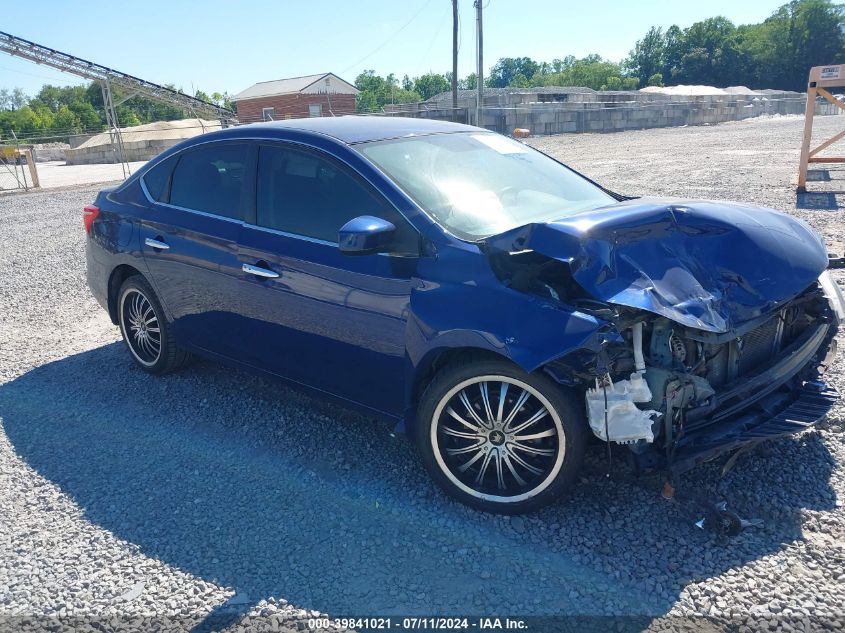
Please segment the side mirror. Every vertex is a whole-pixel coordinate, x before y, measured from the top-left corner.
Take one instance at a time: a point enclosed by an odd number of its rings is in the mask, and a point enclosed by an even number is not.
[[[386,251],[390,248],[396,228],[393,224],[386,220],[371,216],[359,216],[349,221],[340,229],[338,242],[340,251],[348,255],[367,255]]]

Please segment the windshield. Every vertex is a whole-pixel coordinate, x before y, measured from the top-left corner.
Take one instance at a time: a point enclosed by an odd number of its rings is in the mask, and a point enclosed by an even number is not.
[[[564,166],[532,148],[497,134],[479,132],[435,135],[362,144],[356,148],[377,165],[442,226],[461,239],[477,240],[533,222],[547,222],[610,204],[616,200],[596,186]]]

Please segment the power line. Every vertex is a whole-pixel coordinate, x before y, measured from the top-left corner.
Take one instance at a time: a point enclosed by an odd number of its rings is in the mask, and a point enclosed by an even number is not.
[[[51,76],[27,72],[17,69],[9,68],[4,66],[0,66],[0,69],[36,78],[49,80],[50,81],[64,81],[62,82],[74,81],[85,82],[83,78],[74,76],[68,77],[57,72],[55,75]]]
[[[365,61],[381,50],[397,36],[415,20],[431,2],[431,0],[426,0],[420,8],[411,18],[392,34],[381,44],[366,55],[339,73],[341,75],[358,66]]]
[[[450,13],[445,15],[439,24],[432,37],[429,45],[426,51],[420,59],[419,63],[422,65],[428,58],[438,38],[447,19],[450,17],[451,11]]]

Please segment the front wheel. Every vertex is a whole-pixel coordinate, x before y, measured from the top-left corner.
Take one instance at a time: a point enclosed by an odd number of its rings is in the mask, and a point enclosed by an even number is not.
[[[574,397],[546,376],[527,373],[507,362],[493,360],[474,362],[447,367],[435,377],[421,400],[416,429],[416,439],[426,468],[438,484],[449,494],[463,503],[481,510],[506,514],[517,514],[535,510],[552,502],[572,486],[582,463],[586,442],[584,413]]]

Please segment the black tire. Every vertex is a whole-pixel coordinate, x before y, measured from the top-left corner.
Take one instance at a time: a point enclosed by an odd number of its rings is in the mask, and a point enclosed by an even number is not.
[[[426,469],[441,488],[456,500],[479,510],[502,514],[520,514],[533,511],[552,503],[572,487],[582,464],[587,441],[584,407],[574,393],[563,388],[544,375],[528,373],[508,362],[495,360],[475,360],[451,365],[442,369],[427,387],[420,401],[415,428],[416,442]]]
[[[161,305],[150,284],[141,275],[135,275],[126,279],[121,286],[117,298],[117,310],[119,327],[124,341],[134,362],[142,369],[151,374],[158,375],[173,371],[185,365],[190,357],[189,353],[176,345],[170,332],[170,328]]]

